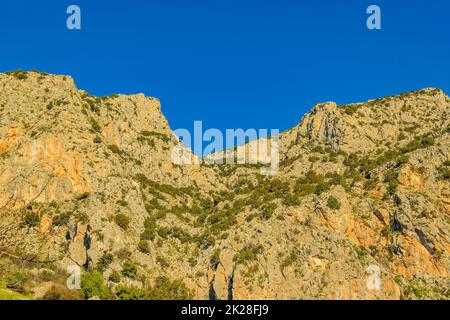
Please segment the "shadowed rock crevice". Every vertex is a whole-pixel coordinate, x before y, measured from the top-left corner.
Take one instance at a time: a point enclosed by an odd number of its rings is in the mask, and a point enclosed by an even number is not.
[[[235,270],[233,267],[233,270],[229,278],[228,283],[228,295],[227,299],[229,300],[233,300],[233,292],[234,278]]]

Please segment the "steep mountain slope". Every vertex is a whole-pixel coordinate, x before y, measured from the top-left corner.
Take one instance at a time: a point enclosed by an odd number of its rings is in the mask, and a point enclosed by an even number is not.
[[[0,278],[9,290],[32,293],[36,297],[56,298],[97,297],[103,298],[292,299],[350,299],[449,298],[450,128],[450,99],[439,89],[427,89],[361,103],[341,106],[331,102],[316,105],[294,128],[280,134],[280,168],[274,176],[260,175],[260,165],[175,165],[172,160],[173,147],[178,143],[160,109],[159,100],[141,95],[96,97],[77,89],[70,77],[20,71],[0,75]],[[74,264],[83,270],[81,291],[65,289],[66,273]],[[380,287],[368,285],[375,273],[380,273]]]

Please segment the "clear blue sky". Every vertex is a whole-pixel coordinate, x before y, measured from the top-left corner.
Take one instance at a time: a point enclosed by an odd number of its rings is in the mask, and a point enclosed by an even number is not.
[[[439,87],[450,93],[450,1],[446,0],[333,0],[193,0],[130,0],[126,1],[102,0],[1,1],[0,8],[0,71],[35,68],[42,71],[72,75],[79,87],[95,95],[141,92],[161,99],[163,111],[173,128],[191,128],[194,120],[202,120],[206,128],[277,128],[284,130],[294,126],[314,103],[331,100],[341,103],[348,103],[431,86]],[[369,4],[378,4],[382,10],[382,31],[371,31],[366,28],[366,9]],[[69,31],[66,27],[66,8],[71,4],[78,4],[82,11],[82,31]]]

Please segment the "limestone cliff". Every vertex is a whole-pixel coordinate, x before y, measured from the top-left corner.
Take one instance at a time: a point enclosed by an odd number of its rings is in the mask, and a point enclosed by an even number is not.
[[[293,299],[398,299],[449,298],[450,202],[449,161],[450,99],[439,89],[426,89],[356,104],[341,105],[331,102],[318,104],[292,129],[280,134],[280,170],[273,176],[261,176],[261,165],[181,165],[172,163],[172,152],[178,142],[161,111],[159,100],[142,95],[95,97],[77,88],[71,77],[19,71],[0,75],[0,286],[48,298],[87,298],[84,281],[80,291],[67,290],[63,284],[72,265],[79,266],[87,278],[101,274],[104,284],[95,292],[100,298]],[[381,286],[370,286],[375,272]],[[167,286],[177,289],[164,291]]]

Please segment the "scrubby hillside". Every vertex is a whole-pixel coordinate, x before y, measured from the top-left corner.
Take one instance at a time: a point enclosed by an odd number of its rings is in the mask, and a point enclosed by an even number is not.
[[[260,165],[174,165],[171,154],[177,141],[161,111],[159,101],[142,95],[95,97],[77,88],[70,77],[19,71],[0,75],[0,292],[25,298],[70,298],[171,299],[178,298],[215,299],[370,299],[449,298],[450,130],[450,99],[439,89],[427,89],[350,105],[318,104],[292,129],[280,134],[280,169],[275,176],[260,176]],[[81,290],[66,289],[67,272],[74,264],[82,270]],[[379,290],[366,285],[374,270],[380,270],[381,286]]]

